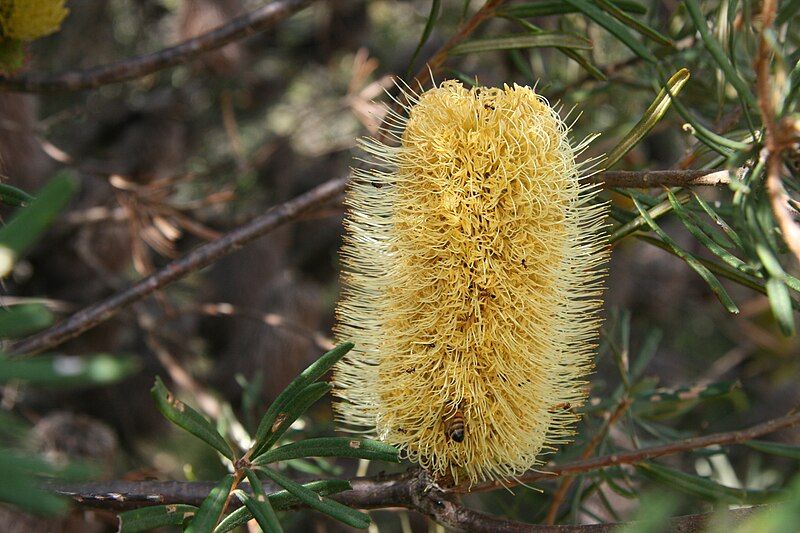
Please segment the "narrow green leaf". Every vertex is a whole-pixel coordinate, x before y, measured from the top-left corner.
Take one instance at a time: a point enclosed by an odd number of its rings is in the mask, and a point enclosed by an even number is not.
[[[234,453],[229,445],[208,420],[195,410],[177,399],[164,385],[160,377],[156,376],[155,383],[150,393],[156,401],[158,409],[167,419],[210,445],[230,460],[234,460]]]
[[[754,449],[768,454],[791,458],[792,459],[800,460],[800,445],[796,445],[756,440],[752,440],[742,443],[747,446]]]
[[[520,49],[538,47],[555,47],[571,49],[580,49],[587,50],[592,48],[591,41],[578,35],[552,31],[545,31],[535,34],[517,34],[470,40],[457,45],[451,49],[451,55],[459,55],[500,50]]]
[[[207,533],[213,531],[220,519],[226,501],[232,489],[234,481],[234,475],[228,474],[211,490],[209,494],[203,501],[200,507],[186,529],[184,533]]]
[[[21,40],[8,38],[2,38],[0,41],[0,73],[10,74],[18,70],[23,66],[25,58],[25,45]]]
[[[439,15],[441,4],[441,0],[433,0],[431,4],[431,9],[424,28],[419,42],[408,64],[404,78],[409,79],[412,73],[414,64],[420,52],[427,41],[434,27]]]
[[[279,520],[275,512],[270,505],[268,499],[264,496],[251,496],[241,491],[236,490],[236,496],[248,510],[260,527],[266,533],[279,533],[283,531]]]
[[[694,136],[710,148],[728,158],[731,154],[730,150],[739,151],[745,151],[751,148],[750,144],[734,140],[718,134],[706,127],[691,113],[686,108],[677,98],[672,100],[675,109],[688,124],[686,128]],[[733,181],[732,185],[738,184],[738,181]]]
[[[668,487],[692,496],[711,501],[717,501],[736,504],[747,504],[762,503],[776,494],[772,491],[763,491],[733,488],[722,485],[710,479],[686,473],[662,466],[653,462],[644,462],[636,465],[637,470],[647,477]]]
[[[676,255],[682,259],[706,281],[710,288],[717,296],[720,301],[730,313],[738,313],[739,310],[717,278],[701,263],[693,256],[678,246],[655,222],[648,213],[635,198],[631,198],[642,216],[650,227],[658,236],[658,237],[674,251]]]
[[[99,385],[117,382],[138,371],[140,365],[137,358],[130,356],[114,356],[107,354],[100,354],[92,356],[42,356],[32,359],[7,359],[0,356],[0,382],[6,382],[10,380],[17,380],[39,385],[47,385],[55,387],[70,387],[86,385]]]
[[[268,451],[253,461],[253,465],[267,465],[275,462],[308,457],[348,457],[399,463],[398,452],[393,446],[373,440],[366,439],[339,437],[329,437],[304,440],[288,444]]]
[[[0,277],[4,277],[11,272],[14,262],[20,257],[26,253],[44,231],[69,202],[77,187],[77,181],[71,173],[63,172],[54,177],[39,193],[38,197],[27,206],[18,210],[7,224],[0,228]]]
[[[41,489],[38,476],[44,475],[53,476],[57,478],[77,477],[85,473],[85,468],[73,465],[59,467],[38,457],[25,455],[15,451],[0,449],[0,502],[6,502],[14,505],[28,512],[45,516],[62,514],[69,508],[68,500]]]
[[[607,30],[638,56],[651,63],[656,63],[657,61],[654,55],[632,35],[626,26],[591,3],[585,0],[565,0],[567,3],[576,8],[598,24]]]
[[[792,308],[792,303],[787,286],[782,280],[776,277],[772,277],[766,281],[766,289],[772,311],[784,336],[792,336],[795,332],[794,318]]]
[[[631,16],[608,0],[594,0],[602,9],[610,14],[626,26],[633,29],[641,34],[662,45],[671,47],[675,46],[671,39],[665,36],[650,26]]]
[[[265,493],[260,481],[256,475],[252,470],[247,469],[245,472],[253,491],[253,497],[241,490],[236,490],[236,495],[256,520],[262,530],[266,533],[282,533],[283,529],[278,518]]]
[[[722,219],[719,214],[708,205],[708,203],[695,193],[694,196],[695,200],[706,213],[725,233],[739,249],[743,248],[742,240],[729,224]]]
[[[619,227],[613,232],[609,239],[612,244],[648,225],[644,217],[638,216]],[[667,213],[671,212],[673,208],[671,204],[667,199],[649,208],[648,212],[653,220],[657,219]],[[680,192],[677,197],[679,202],[683,203],[688,200],[688,194],[685,192]],[[633,194],[629,197],[634,199]]]
[[[16,338],[30,334],[50,326],[54,322],[54,317],[51,311],[45,306],[41,304],[34,303],[30,304],[24,304],[0,308],[0,338]]]
[[[343,480],[321,480],[303,484],[302,486],[322,496],[325,496],[342,492],[351,489],[350,483]],[[214,531],[214,533],[225,533],[245,524],[254,517],[246,507],[242,507],[229,514],[222,520]],[[290,508],[298,506],[302,503],[299,499],[287,491],[283,490],[268,495],[269,500],[272,507],[277,510],[286,510]]]
[[[254,451],[252,457],[255,459],[270,448],[289,428],[294,421],[298,418],[331,389],[330,383],[313,383],[305,388],[295,399],[291,405],[286,406],[286,410],[280,413],[266,438],[261,445],[254,446]]]
[[[34,200],[34,197],[22,190],[7,184],[0,183],[0,202],[10,206],[20,207],[28,204]]]
[[[740,97],[750,106],[754,109],[758,109],[758,105],[749,85],[742,79],[725,53],[721,45],[709,31],[707,22],[701,11],[700,7],[696,0],[685,0],[684,3],[691,18],[700,35],[704,45],[723,72],[727,81],[735,88]]]
[[[557,50],[577,63],[596,79],[603,81],[607,79],[606,75],[586,58],[577,51],[569,48],[557,48]],[[518,49],[514,49],[509,51],[511,57],[517,67],[533,83],[539,78],[532,73],[528,63],[524,59]],[[511,18],[516,22],[528,30],[533,34],[539,34],[545,32],[541,28],[521,18]]]
[[[155,528],[170,526],[183,526],[187,520],[191,519],[196,513],[198,508],[194,506],[181,504],[172,504],[168,505],[151,506],[124,512],[118,514],[119,526],[118,533],[135,533],[143,531],[148,531]]]
[[[779,26],[790,20],[792,17],[797,15],[800,10],[800,0],[789,0],[784,2],[780,2],[780,6],[775,21],[775,25]]]
[[[259,449],[273,430],[273,426],[281,412],[285,410],[287,405],[295,401],[295,397],[305,389],[307,385],[317,380],[325,374],[348,352],[354,347],[352,343],[346,342],[336,347],[322,356],[292,381],[270,406],[259,424],[253,449]]]
[[[758,257],[768,274],[773,277],[782,278],[785,276],[785,272],[782,267],[778,259],[768,247],[767,245],[757,242],[755,246],[756,253]]]
[[[269,468],[260,468],[261,471],[273,481],[284,488],[299,499],[308,506],[332,517],[352,527],[362,529],[366,529],[370,523],[370,519],[367,514],[357,511],[331,499],[322,497],[285,476]]]
[[[731,280],[738,284],[752,289],[762,294],[766,295],[766,289],[757,278],[740,271],[733,269],[727,265],[718,263],[702,258],[696,258],[696,260],[713,273]],[[638,239],[657,247],[677,257],[677,253],[668,245],[662,241],[647,235],[637,235]],[[800,303],[793,301],[792,306],[800,312]]]
[[[668,197],[673,209],[681,221],[693,236],[710,251],[719,257],[726,263],[738,270],[749,271],[749,267],[742,260],[735,256],[727,250],[723,248],[712,239],[696,224],[699,222],[694,219],[689,211],[684,208],[671,191],[668,191]]]
[[[562,0],[545,0],[533,3],[524,3],[516,4],[505,7],[498,11],[498,16],[508,16],[526,18],[530,18],[561,14],[576,13],[578,9],[568,4]],[[626,0],[612,0],[612,3],[620,9],[624,11],[641,15],[647,13],[647,8],[640,3]]]
[[[678,94],[689,79],[690,75],[688,69],[682,68],[669,79],[666,85],[658,94],[639,121],[614,149],[610,151],[604,163],[604,168],[610,168],[638,143],[661,119],[669,108],[672,102],[670,94],[674,96]]]

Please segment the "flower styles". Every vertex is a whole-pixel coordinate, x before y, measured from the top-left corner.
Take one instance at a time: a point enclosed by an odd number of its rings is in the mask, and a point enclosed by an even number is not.
[[[334,378],[338,420],[351,428],[372,432],[438,477],[452,476],[454,482],[510,478],[541,462],[539,454],[569,439],[576,416],[573,410],[583,402],[598,330],[605,262],[608,254],[604,231],[606,205],[595,201],[595,187],[580,179],[576,156],[586,144],[570,145],[567,125],[543,98],[526,86],[466,89],[457,81],[448,81],[420,95],[408,94],[407,116],[389,112],[387,133],[400,143],[394,147],[369,139],[361,144],[378,168],[355,170],[347,198],[346,238],[342,251],[343,281],[336,335],[357,345],[336,367]]]

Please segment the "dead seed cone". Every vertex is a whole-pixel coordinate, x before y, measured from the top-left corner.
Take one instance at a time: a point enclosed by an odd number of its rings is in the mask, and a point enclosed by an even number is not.
[[[569,439],[576,416],[572,410],[583,402],[599,325],[603,271],[608,252],[604,232],[606,205],[594,202],[594,188],[579,179],[575,156],[586,145],[570,146],[567,126],[547,102],[528,87],[466,88],[452,80],[420,95],[409,95],[408,117],[392,114],[390,132],[400,143],[394,148],[370,139],[361,144],[378,168],[356,172],[348,194],[342,295],[338,309],[337,337],[357,345],[336,368],[334,381],[339,421],[353,429],[365,430],[402,449],[406,455],[438,477],[452,475],[456,482],[511,478],[535,465],[541,452]]]

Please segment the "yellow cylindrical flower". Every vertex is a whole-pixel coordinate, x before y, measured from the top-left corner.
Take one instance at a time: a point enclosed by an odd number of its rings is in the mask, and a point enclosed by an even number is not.
[[[0,0],[0,29],[4,38],[30,41],[51,34],[59,29],[63,20],[69,12],[65,7],[65,0]]]
[[[352,429],[362,429],[397,447],[437,477],[452,476],[455,482],[510,478],[535,465],[540,453],[568,440],[576,417],[573,410],[583,402],[599,325],[603,271],[608,252],[604,234],[606,205],[595,200],[595,188],[580,179],[576,156],[585,144],[570,145],[567,125],[542,97],[529,87],[466,88],[452,80],[420,95],[408,95],[407,117],[390,113],[391,132],[400,146],[387,146],[371,139],[362,145],[378,168],[356,171],[347,197],[346,237],[342,252],[343,280],[336,335],[357,345],[337,366],[334,376],[338,420]]]

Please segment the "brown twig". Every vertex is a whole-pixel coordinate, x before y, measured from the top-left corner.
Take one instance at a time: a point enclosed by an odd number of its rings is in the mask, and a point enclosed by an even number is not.
[[[758,424],[742,430],[714,434],[686,439],[657,446],[609,455],[552,466],[547,470],[529,473],[521,476],[515,481],[518,483],[530,483],[559,476],[571,475],[613,466],[638,463],[649,459],[712,446],[719,446],[739,443],[759,437],[800,423],[800,413],[792,413],[787,415]],[[480,492],[502,488],[506,486],[498,482],[491,482],[472,487],[462,487],[455,489],[461,492]]]
[[[507,0],[487,0],[483,6],[465,23],[458,30],[449,40],[445,42],[417,73],[414,78],[416,81],[424,86],[429,81],[429,74],[437,72],[441,67],[448,57],[451,49],[471,34],[485,21],[493,17],[496,10]]]
[[[580,458],[585,460],[593,455],[598,445],[603,441],[609,430],[626,411],[631,404],[631,400],[626,397],[617,405],[615,410],[611,413],[606,413],[606,419],[601,429],[597,431],[589,443],[581,454]],[[544,522],[551,525],[555,523],[556,517],[559,509],[574,480],[574,476],[567,476],[561,482],[552,499],[545,518]]]
[[[17,342],[10,347],[13,353],[30,355],[58,345],[88,330],[109,319],[121,309],[182,278],[190,273],[206,267],[218,259],[237,250],[249,242],[303,215],[338,196],[345,190],[348,178],[344,176],[330,180],[299,196],[275,207],[263,215],[213,241],[199,247],[131,286],[104,300],[83,309],[48,329]],[[626,187],[653,187],[655,182],[653,176],[663,175],[653,171],[617,173],[598,173],[593,179],[604,186],[617,187],[624,183]],[[702,175],[719,174],[713,171],[663,171],[664,180],[669,180],[670,185],[695,185]],[[608,184],[603,179],[607,174],[611,176]],[[718,183],[725,183],[717,176]],[[641,177],[637,184],[636,175]],[[681,184],[680,175],[684,180]]]
[[[755,66],[758,103],[765,130],[764,139],[764,148],[760,157],[765,158],[766,186],[774,216],[783,235],[784,240],[796,259],[800,262],[800,228],[789,209],[788,202],[789,198],[783,186],[781,175],[782,166],[781,153],[793,140],[792,128],[788,125],[776,123],[774,109],[773,84],[770,74],[770,57],[772,53],[766,33],[772,26],[776,15],[777,7],[775,0],[764,0],[761,15],[762,28],[759,40],[759,48]]]
[[[45,349],[58,345],[103,322],[111,317],[121,309],[141,299],[190,273],[208,266],[218,259],[235,251],[251,241],[296,218],[310,209],[334,198],[344,190],[347,180],[346,176],[330,180],[311,190],[293,199],[273,208],[263,215],[213,241],[199,247],[184,257],[171,262],[161,269],[130,287],[104,300],[79,311],[65,320],[46,330],[23,340],[12,347],[12,351],[21,354],[33,354]]]
[[[595,526],[537,526],[508,521],[465,508],[456,501],[457,492],[478,492],[507,487],[499,483],[488,483],[471,487],[463,486],[445,491],[435,486],[424,471],[416,468],[403,473],[351,480],[352,489],[333,497],[346,505],[361,509],[404,508],[416,510],[434,518],[438,522],[460,530],[467,526],[473,531],[537,531],[541,532],[594,531],[611,531],[620,524],[606,524]],[[208,482],[112,481],[86,484],[50,484],[50,490],[69,497],[79,506],[123,510],[158,504],[182,503],[199,505],[214,485]],[[516,479],[513,484],[534,482],[559,476],[571,475],[624,464],[633,464],[657,457],[713,446],[740,443],[800,423],[800,414],[793,413],[745,429],[686,439],[658,446],[551,466],[547,471],[531,473]],[[691,515],[672,519],[670,530],[701,531],[710,515]],[[265,483],[265,492],[278,490],[273,484]],[[742,520],[746,515],[737,515]]]
[[[13,91],[26,92],[78,91],[135,79],[151,73],[185,63],[206,52],[220,48],[230,43],[269,29],[278,23],[311,4],[315,0],[276,0],[234,19],[222,26],[176,45],[148,54],[93,68],[68,71],[56,74],[30,72],[13,76],[0,76],[0,88]]]
[[[590,178],[591,182],[600,184],[606,188],[646,188],[716,186],[730,183],[730,173],[722,168],[717,170],[664,170],[642,171],[606,171],[595,175]]]

